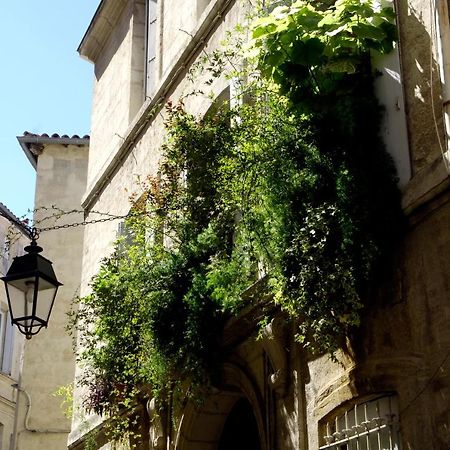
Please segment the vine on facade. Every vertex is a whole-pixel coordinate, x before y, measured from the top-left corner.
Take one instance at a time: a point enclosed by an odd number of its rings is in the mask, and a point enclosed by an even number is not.
[[[245,84],[246,101],[231,109],[226,103],[201,119],[189,113],[182,103],[167,105],[167,139],[163,149],[158,175],[149,178],[144,195],[132,199],[133,211],[125,222],[130,235],[117,241],[115,253],[105,260],[92,282],[92,294],[80,300],[80,309],[73,319],[80,341],[79,359],[90,368],[79,382],[89,388],[84,407],[99,414],[118,415],[124,408],[139,404],[148,394],[162,400],[181,391],[196,397],[214,380],[220,360],[220,334],[226,320],[247,305],[241,293],[263,276],[272,299],[297,325],[297,340],[310,350],[333,352],[352,326],[356,326],[376,267],[394,242],[402,221],[394,168],[378,133],[382,111],[373,93],[373,76],[370,66],[370,51],[389,53],[395,39],[394,12],[373,0],[298,1],[289,6],[278,7],[254,22],[251,42],[244,51],[247,57],[246,72],[240,77],[254,80]],[[262,77],[253,76],[256,69]]]

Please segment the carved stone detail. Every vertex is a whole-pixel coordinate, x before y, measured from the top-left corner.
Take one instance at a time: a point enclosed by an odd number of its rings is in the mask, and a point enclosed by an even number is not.
[[[279,397],[284,397],[286,395],[288,380],[288,370],[287,372],[288,363],[286,349],[286,337],[285,322],[282,317],[279,316],[272,319],[270,323],[262,330],[263,342],[262,340],[263,346],[269,358],[273,368],[273,373],[269,374],[268,382]]]
[[[150,428],[149,432],[150,440],[150,450],[165,450],[166,446],[166,432],[165,434],[166,427],[165,418],[163,413],[158,412],[156,406],[156,402],[154,397],[147,402],[147,409],[150,421]]]

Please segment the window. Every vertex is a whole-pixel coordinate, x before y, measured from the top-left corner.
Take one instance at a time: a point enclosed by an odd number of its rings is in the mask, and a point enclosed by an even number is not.
[[[9,315],[8,310],[0,310],[0,352],[1,372],[8,374],[11,374],[12,365],[13,343],[13,336],[14,332]]]
[[[134,244],[134,235],[133,230],[128,227],[125,221],[119,223],[117,231],[116,236],[119,240],[118,247],[117,246],[118,255],[121,256],[125,255],[127,248]]]
[[[327,418],[321,425],[322,435],[322,445],[319,450],[331,449],[334,450],[400,450],[399,421],[399,417],[397,399],[394,395],[388,395],[375,398],[367,402],[356,404],[348,409],[332,415]]]

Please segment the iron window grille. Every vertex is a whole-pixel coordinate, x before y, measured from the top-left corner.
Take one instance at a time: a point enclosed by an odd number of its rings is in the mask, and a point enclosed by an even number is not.
[[[387,395],[378,397],[362,403],[356,404],[344,411],[333,415],[323,423],[321,428],[324,433],[322,440],[323,444],[319,450],[401,450],[400,435],[400,427],[397,397],[393,395]]]

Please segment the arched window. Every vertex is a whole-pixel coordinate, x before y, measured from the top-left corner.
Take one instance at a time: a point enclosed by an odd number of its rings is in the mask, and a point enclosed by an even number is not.
[[[378,397],[374,397],[364,402],[354,404],[347,408],[340,408],[326,417],[320,425],[322,445],[319,450],[396,450],[400,450],[399,417],[397,397],[393,395],[384,395]]]

